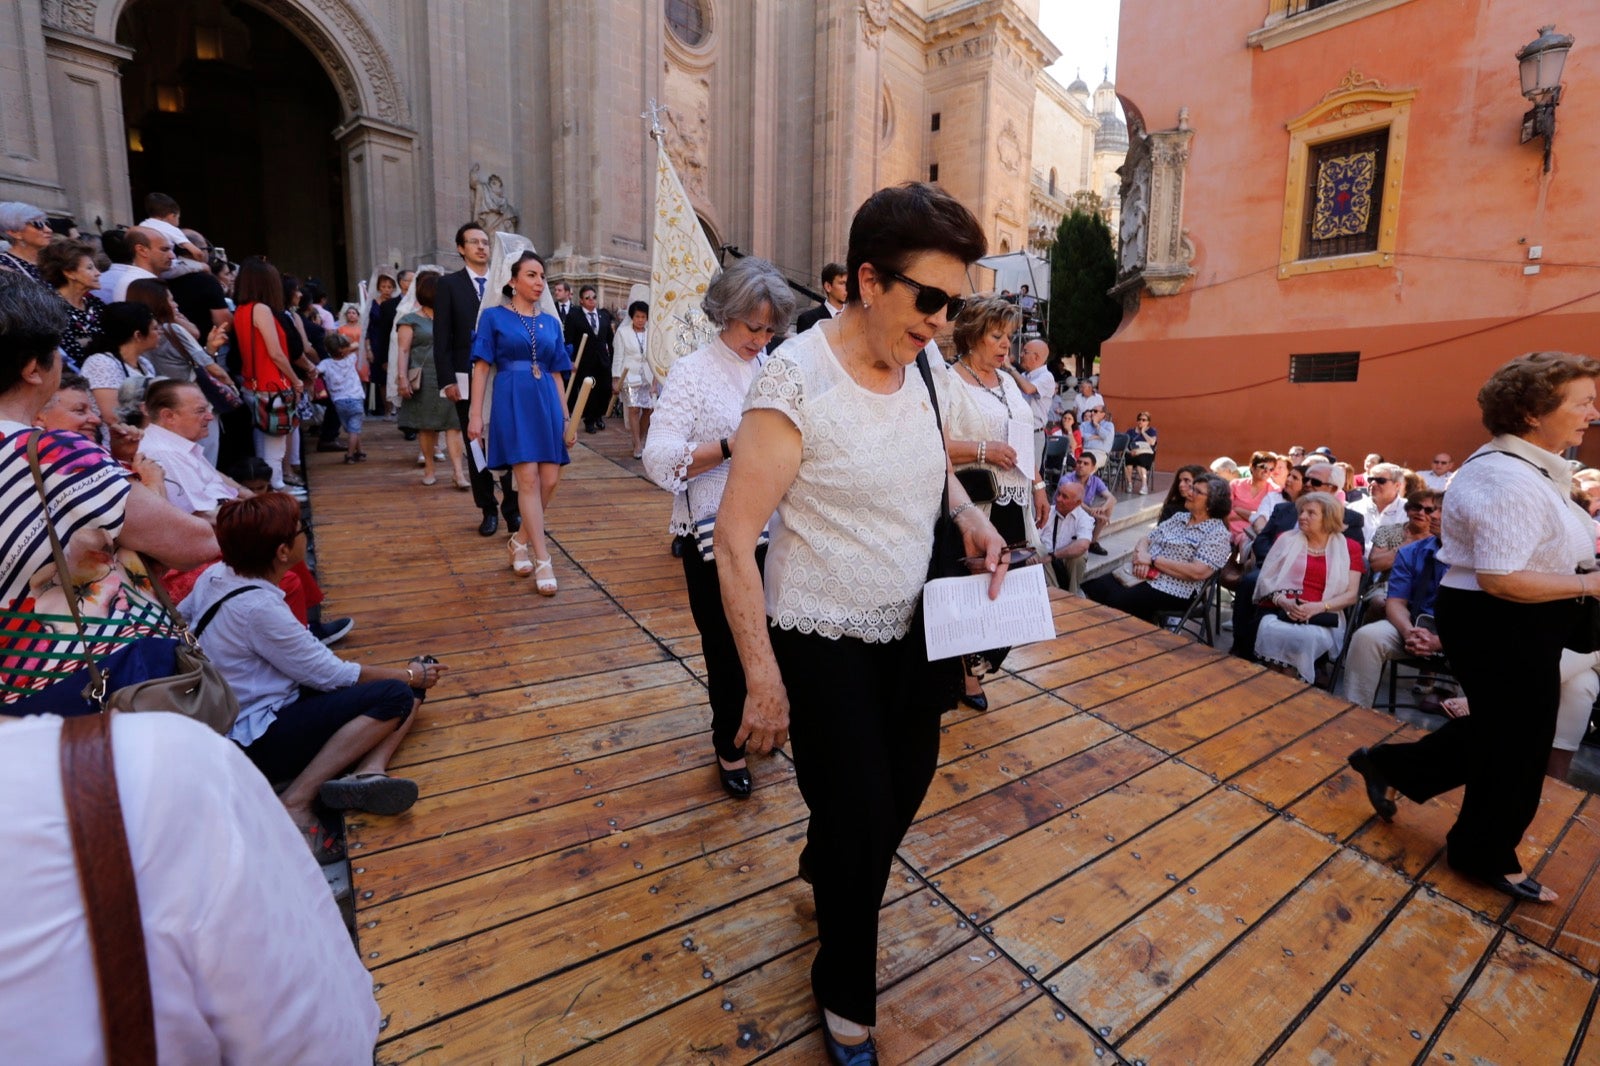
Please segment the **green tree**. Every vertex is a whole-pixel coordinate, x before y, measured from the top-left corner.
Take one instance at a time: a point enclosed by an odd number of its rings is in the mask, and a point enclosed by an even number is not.
[[[1091,374],[1102,343],[1114,332],[1122,318],[1122,305],[1107,293],[1116,280],[1117,263],[1110,231],[1105,219],[1091,207],[1087,211],[1079,206],[1061,222],[1051,253],[1051,275],[1049,343],[1062,357],[1075,356],[1078,375],[1082,377]]]

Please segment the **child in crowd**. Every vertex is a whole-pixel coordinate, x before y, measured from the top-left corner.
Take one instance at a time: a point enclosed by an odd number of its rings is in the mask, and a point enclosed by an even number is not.
[[[360,448],[360,435],[362,430],[365,393],[354,357],[355,345],[347,336],[337,332],[330,332],[324,336],[324,346],[328,357],[321,362],[318,368],[335,410],[348,437],[345,463],[363,462],[368,457]]]

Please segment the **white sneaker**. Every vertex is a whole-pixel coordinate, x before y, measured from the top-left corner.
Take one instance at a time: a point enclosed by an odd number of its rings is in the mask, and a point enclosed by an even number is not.
[[[441,446],[435,450],[434,457],[435,461],[445,461],[447,457],[445,451]]]
[[[426,466],[426,460],[425,456],[419,453],[416,462],[416,466],[421,467]]]

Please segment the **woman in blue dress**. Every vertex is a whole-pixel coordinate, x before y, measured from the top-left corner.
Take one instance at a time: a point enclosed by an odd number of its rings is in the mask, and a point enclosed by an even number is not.
[[[520,576],[534,575],[538,593],[548,596],[556,593],[557,583],[545,540],[544,511],[558,484],[561,467],[570,461],[565,442],[566,409],[563,400],[566,376],[572,369],[561,326],[553,316],[539,313],[539,302],[545,290],[545,263],[535,252],[525,250],[512,266],[511,280],[503,289],[511,304],[485,310],[473,338],[468,438],[482,440],[487,427],[487,467],[492,470],[511,469],[517,487],[524,540],[513,532],[508,543],[512,570]],[[486,428],[483,401],[492,368],[496,373]]]

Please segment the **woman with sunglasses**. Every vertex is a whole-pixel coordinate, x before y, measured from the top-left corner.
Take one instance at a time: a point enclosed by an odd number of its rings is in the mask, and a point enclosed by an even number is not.
[[[1151,423],[1151,414],[1147,411],[1139,411],[1128,435],[1127,446],[1128,454],[1127,467],[1130,485],[1139,496],[1148,494],[1152,483],[1158,433]]]
[[[1008,369],[1012,334],[1022,321],[1021,309],[1003,298],[970,299],[954,325],[954,337],[957,359],[950,369],[961,388],[951,390],[951,411],[945,430],[947,451],[959,475],[969,472],[992,475],[995,492],[993,499],[977,503],[1010,546],[1038,548],[1037,518],[1050,510],[1044,481],[1023,471],[1017,451],[1010,442],[1010,422],[1032,420],[1027,402]],[[980,712],[989,709],[980,678],[999,670],[1008,648],[967,656],[965,690],[960,701]]]
[[[714,538],[722,595],[749,689],[736,742],[761,755],[792,738],[796,779],[811,815],[800,875],[813,884],[819,948],[810,974],[830,1062],[877,1063],[870,1027],[876,1023],[877,920],[893,857],[926,793],[938,759],[940,714],[954,703],[956,677],[928,663],[920,635],[908,640],[930,564],[935,522],[945,496],[968,555],[984,557],[995,596],[1005,571],[1002,537],[970,501],[951,469],[939,428],[949,417],[951,374],[918,356],[960,310],[967,269],[987,248],[983,230],[967,209],[935,186],[913,183],[878,191],[857,211],[848,234],[846,310],[787,341],[765,364],[747,397]],[[764,585],[755,554],[759,535],[773,521]]]
[[[38,265],[39,253],[52,242],[54,234],[42,209],[23,202],[0,202],[0,233],[10,245],[9,251],[0,253],[0,269],[22,273],[41,285],[46,285]]]
[[[698,530],[716,519],[728,477],[732,447],[749,387],[763,365],[765,345],[793,311],[795,300],[788,283],[771,263],[752,256],[737,260],[713,279],[702,302],[702,312],[720,331],[709,343],[672,364],[645,439],[641,458],[649,478],[674,495],[670,532],[681,560],[691,613],[701,639],[711,711],[711,730],[721,786],[734,799],[747,799],[754,788],[743,742],[734,741],[743,717],[746,693],[743,668],[724,612],[717,559]],[[763,544],[754,549],[755,566],[760,572],[768,549]],[[618,338],[618,345],[634,343],[631,336]],[[647,365],[638,371],[642,376],[653,376]]]
[[[1272,483],[1270,475],[1277,456],[1267,451],[1256,451],[1251,458],[1248,477],[1241,476],[1230,484],[1232,507],[1227,523],[1234,545],[1240,544],[1246,539],[1253,517],[1267,495],[1279,488]]]
[[[1227,483],[1214,475],[1207,474],[1196,477],[1187,499],[1185,511],[1161,523],[1136,544],[1130,565],[1132,585],[1116,574],[1105,574],[1083,584],[1083,591],[1089,599],[1150,622],[1163,612],[1182,611],[1204,582],[1228,561],[1232,548],[1225,521],[1230,511],[1230,495]]]
[[[1562,652],[1584,620],[1585,599],[1599,594],[1592,521],[1570,497],[1573,474],[1562,453],[1582,445],[1589,424],[1600,418],[1595,403],[1600,361],[1559,352],[1536,352],[1513,360],[1497,370],[1477,393],[1484,426],[1493,437],[1462,464],[1445,496],[1439,560],[1449,566],[1434,603],[1440,641],[1472,710],[1413,743],[1385,743],[1351,752],[1349,763],[1363,777],[1367,797],[1378,816],[1391,821],[1398,811],[1390,787],[1417,804],[1465,785],[1458,815],[1447,836],[1447,863],[1458,873],[1522,902],[1554,902],[1558,894],[1525,874],[1517,850],[1538,809],[1559,715]]]
[[[1368,556],[1369,567],[1375,573],[1386,573],[1392,568],[1398,549],[1431,535],[1430,521],[1440,508],[1440,493],[1425,489],[1406,495],[1403,505],[1405,520],[1401,523],[1392,523],[1382,526],[1375,532]]]

